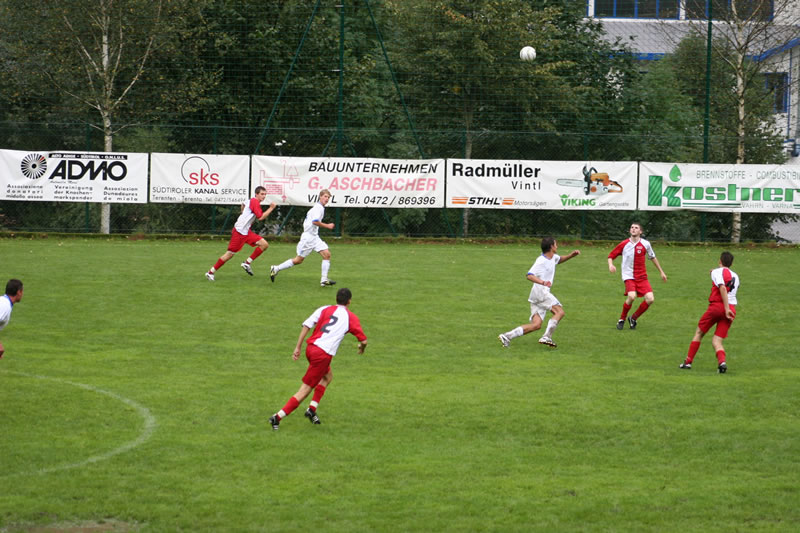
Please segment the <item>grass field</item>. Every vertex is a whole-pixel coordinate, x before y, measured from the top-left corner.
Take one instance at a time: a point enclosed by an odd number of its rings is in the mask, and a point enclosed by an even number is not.
[[[516,340],[503,350],[496,335],[528,320],[526,270],[539,253],[538,242],[506,244],[331,243],[333,288],[319,288],[319,256],[269,281],[268,266],[294,255],[293,243],[275,243],[255,264],[255,278],[241,271],[242,252],[220,271],[212,284],[202,274],[224,250],[226,242],[92,240],[86,239],[0,239],[0,278],[20,277],[26,290],[1,338],[7,353],[0,363],[0,531],[679,531],[797,531],[800,527],[800,401],[798,249],[734,248],[734,266],[742,281],[736,322],[727,341],[729,373],[720,375],[707,337],[691,371],[678,370],[711,287],[707,272],[716,265],[722,246],[672,247],[656,243],[654,248],[670,280],[663,284],[650,268],[657,301],[633,331],[614,329],[623,299],[619,275],[608,273],[605,257],[612,245],[581,245],[582,255],[558,268],[553,290],[567,312],[555,335],[557,350],[538,345],[536,333]],[[311,426],[298,409],[273,432],[265,422],[298,388],[306,363],[290,359],[303,320],[318,306],[331,303],[341,285],[353,290],[352,310],[359,315],[370,342],[365,356],[357,356],[355,338],[347,337],[333,363],[334,380],[320,405],[321,426]],[[562,255],[575,247],[562,242]]]

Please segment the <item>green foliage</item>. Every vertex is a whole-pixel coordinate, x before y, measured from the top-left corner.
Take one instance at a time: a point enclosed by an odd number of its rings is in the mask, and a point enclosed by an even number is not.
[[[722,40],[715,43],[715,52],[712,56],[711,68],[710,131],[712,140],[709,151],[709,163],[737,163],[738,115],[735,74],[720,54],[731,60],[735,54]],[[746,155],[745,163],[781,163],[785,161],[781,136],[772,129],[773,117],[772,105],[763,84],[748,83],[745,93],[745,115],[744,123]],[[681,91],[686,97],[692,99],[695,109],[704,114],[705,96],[706,63],[697,59],[706,57],[706,40],[700,35],[690,34],[679,45],[673,55],[662,60],[672,68]],[[746,63],[752,60],[745,58]]]
[[[496,335],[529,319],[527,270],[539,253],[538,240],[514,245],[332,243],[332,276],[353,291],[352,310],[359,315],[370,341],[365,356],[358,356],[352,336],[343,342],[332,364],[334,379],[318,407],[322,425],[312,426],[302,415],[307,401],[273,432],[265,422],[298,389],[306,364],[290,360],[301,322],[318,306],[332,303],[334,291],[319,287],[319,259],[315,256],[269,283],[266,266],[295,254],[293,243],[275,243],[256,261],[254,278],[238,267],[241,252],[208,283],[202,274],[224,250],[226,242],[52,239],[0,239],[4,273],[24,280],[26,290],[1,338],[6,351],[0,365],[3,447],[0,457],[0,529],[11,531],[70,530],[302,532],[312,522],[325,531],[631,531],[794,531],[800,519],[795,467],[800,448],[796,435],[800,368],[796,354],[795,294],[788,290],[761,297],[800,268],[798,249],[734,248],[734,268],[742,279],[739,313],[725,344],[730,371],[720,377],[709,338],[705,339],[691,372],[678,370],[709,292],[708,271],[716,265],[721,247],[655,247],[670,281],[653,280],[657,300],[632,331],[613,328],[623,301],[621,279],[606,270],[608,247],[578,246],[583,254],[558,268],[554,289],[567,315],[556,330],[557,350],[539,346],[536,333],[519,338],[503,350]],[[764,330],[764,315],[781,327]],[[560,250],[577,247],[566,240]]]

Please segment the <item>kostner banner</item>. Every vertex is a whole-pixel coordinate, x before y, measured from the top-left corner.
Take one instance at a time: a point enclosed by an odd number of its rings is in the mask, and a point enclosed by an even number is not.
[[[601,162],[447,159],[447,207],[568,210],[579,209],[615,210],[636,210],[637,162]]]
[[[226,204],[240,204],[246,202],[250,196],[249,186],[250,178],[249,157],[242,155],[206,155],[184,154],[152,153],[151,157],[150,192],[150,201],[154,203]]]
[[[639,210],[672,210],[681,209],[732,212],[738,211],[745,212],[800,213],[800,165],[760,165],[686,164],[642,162],[640,168]]]
[[[445,177],[445,159],[423,160],[369,159],[351,158],[318,158],[259,156],[252,156],[252,175],[253,187],[260,185],[267,189],[267,202],[295,205],[314,205],[321,189],[328,189],[332,195],[329,206],[342,207],[374,207],[383,208],[430,207],[444,207]]]
[[[0,199],[12,200],[111,203],[147,203],[147,153],[17,151],[13,150],[0,150]]]

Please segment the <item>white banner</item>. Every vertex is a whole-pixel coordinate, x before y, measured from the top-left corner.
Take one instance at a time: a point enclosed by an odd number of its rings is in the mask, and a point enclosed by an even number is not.
[[[228,204],[240,204],[246,202],[250,196],[249,183],[249,157],[241,155],[206,155],[151,153],[150,201],[154,203]]]
[[[263,185],[267,190],[267,202],[295,205],[313,205],[316,201],[320,190],[327,189],[333,194],[328,206],[341,207],[370,207],[385,208],[426,207],[444,207],[445,176],[445,159],[425,160],[403,160],[347,158],[305,158],[252,156],[253,186]]]
[[[477,160],[447,159],[447,207],[568,210],[579,209],[604,210],[636,210],[637,162],[528,161],[516,160]]]
[[[147,203],[147,154],[140,153],[86,152],[59,152],[0,150],[0,199],[11,200],[112,203]]]
[[[800,213],[800,165],[739,165],[662,163],[642,162],[640,170],[639,208],[645,210],[663,210],[686,209],[707,211],[742,212]]]

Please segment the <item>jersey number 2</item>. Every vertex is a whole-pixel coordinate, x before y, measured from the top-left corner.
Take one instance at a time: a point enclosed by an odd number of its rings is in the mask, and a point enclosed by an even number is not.
[[[330,333],[330,328],[334,326],[338,321],[339,320],[337,316],[332,314],[327,324],[321,328],[321,331],[325,333]]]

